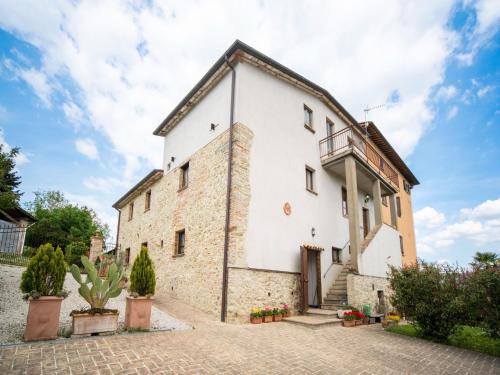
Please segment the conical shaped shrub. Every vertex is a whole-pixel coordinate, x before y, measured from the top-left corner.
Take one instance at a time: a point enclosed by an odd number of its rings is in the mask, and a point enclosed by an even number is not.
[[[136,258],[134,262],[132,267],[130,279],[131,281],[130,292],[136,293],[140,296],[154,295],[156,283],[155,273],[152,261],[148,254],[148,251],[146,247],[142,247],[140,253]]]
[[[62,250],[58,247],[55,251],[53,246],[49,243],[39,247],[35,256],[29,262],[27,268],[23,273],[20,288],[23,292],[31,295],[48,296],[55,296],[60,295],[63,289],[64,281],[66,274],[66,267]]]

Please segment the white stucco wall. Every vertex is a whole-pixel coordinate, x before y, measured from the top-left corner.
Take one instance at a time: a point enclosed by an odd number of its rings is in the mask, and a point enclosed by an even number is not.
[[[182,163],[186,161],[188,157],[217,137],[229,127],[229,123],[231,84],[231,74],[226,74],[207,95],[190,110],[187,114],[164,138],[164,149],[163,170],[168,174],[168,163],[171,163],[171,170]],[[210,123],[218,124],[214,131],[210,130]],[[171,156],[175,157],[175,161],[171,162]]]
[[[392,227],[386,224],[383,224],[374,238],[369,245],[361,255],[359,266],[359,273],[363,275],[382,277],[387,277],[388,265],[400,267],[402,264],[401,252],[399,242],[399,232]]]
[[[320,166],[319,141],[326,136],[326,117],[333,121],[337,131],[346,126],[327,106],[315,97],[285,82],[275,78],[250,64],[238,64],[238,81],[236,120],[251,128],[254,134],[251,152],[250,173],[251,195],[246,243],[247,262],[249,267],[284,271],[300,272],[299,247],[305,243],[315,243],[325,248],[321,258],[322,274],[329,268],[332,259],[331,246],[343,248],[348,238],[348,219],[342,216],[341,180]],[[317,196],[305,189],[305,164],[315,169]],[[316,130],[314,134],[303,127],[303,104],[313,110],[313,125]],[[340,270],[341,266],[333,266],[323,282],[324,294]],[[286,216],[282,209],[285,202],[291,203],[292,215]],[[360,218],[361,208],[366,192],[359,192]],[[371,200],[368,204],[373,227],[373,205]],[[310,231],[314,226],[316,234],[313,238]],[[347,248],[343,255],[349,257]]]

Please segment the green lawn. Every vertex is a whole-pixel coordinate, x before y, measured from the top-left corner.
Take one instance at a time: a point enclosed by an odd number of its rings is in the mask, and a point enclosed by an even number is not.
[[[467,326],[459,327],[456,332],[448,337],[447,344],[454,346],[476,351],[481,352],[495,356],[500,357],[500,339],[491,338],[480,328]],[[404,325],[399,325],[387,328],[386,331],[403,335],[425,339],[418,330],[418,328],[413,325],[408,324]]]

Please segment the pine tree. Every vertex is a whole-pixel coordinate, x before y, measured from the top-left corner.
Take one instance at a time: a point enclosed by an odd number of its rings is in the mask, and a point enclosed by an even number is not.
[[[4,145],[0,143],[0,208],[5,209],[13,208],[18,205],[20,197],[23,194],[17,189],[21,183],[21,178],[16,170],[15,171],[16,157],[19,152],[19,148],[14,148],[9,151],[4,151]]]
[[[155,273],[152,261],[148,254],[148,251],[146,247],[142,247],[139,254],[134,261],[131,273],[131,283],[130,290],[132,293],[136,293],[140,296],[154,295],[156,283]]]
[[[62,291],[66,274],[66,267],[62,250],[58,247],[55,251],[51,243],[40,246],[35,256],[29,261],[27,268],[23,273],[20,288],[23,292],[31,295],[50,296],[58,296]]]

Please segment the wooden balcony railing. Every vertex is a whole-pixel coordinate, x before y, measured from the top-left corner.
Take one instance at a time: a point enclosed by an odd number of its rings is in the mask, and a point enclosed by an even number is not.
[[[380,175],[384,177],[397,188],[399,189],[399,182],[397,173],[377,151],[368,143],[363,135],[358,131],[350,127],[341,130],[323,139],[319,142],[320,150],[320,157],[322,162],[329,158],[348,150],[352,150],[352,152],[356,152],[358,156],[362,158]]]

